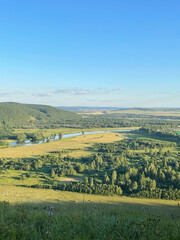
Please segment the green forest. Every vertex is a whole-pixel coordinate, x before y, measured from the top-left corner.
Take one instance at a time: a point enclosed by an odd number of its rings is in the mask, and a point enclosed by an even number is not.
[[[44,126],[57,123],[62,123],[65,121],[69,122],[67,121],[77,120],[81,119],[81,116],[71,112],[54,108],[54,107],[44,105],[28,104],[13,103],[9,102],[11,103],[0,103],[0,125],[2,126],[14,128],[31,127]]]
[[[123,195],[140,197],[170,199],[180,199],[180,153],[178,145],[176,142],[136,137],[138,138],[126,139],[118,142],[106,144],[100,143],[93,146],[90,150],[94,152],[91,156],[79,158],[78,159],[66,156],[67,157],[61,157],[62,153],[60,152],[52,153],[33,160],[13,159],[0,159],[1,173],[5,173],[8,170],[24,170],[29,172],[21,177],[23,178],[32,178],[36,174],[40,174],[44,173],[44,178],[52,178],[52,184],[44,185],[46,184],[30,185],[26,187],[45,188],[50,188],[69,191],[105,195]],[[80,173],[83,178],[83,182],[73,183],[57,184],[56,177],[67,176],[78,176]]]

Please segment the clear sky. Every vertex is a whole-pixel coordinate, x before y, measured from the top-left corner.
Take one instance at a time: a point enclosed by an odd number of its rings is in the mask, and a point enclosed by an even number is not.
[[[141,0],[48,0],[0,0],[0,101],[14,101],[28,103],[36,103],[65,106],[105,106],[128,107],[180,107],[180,0],[153,0],[149,1]]]

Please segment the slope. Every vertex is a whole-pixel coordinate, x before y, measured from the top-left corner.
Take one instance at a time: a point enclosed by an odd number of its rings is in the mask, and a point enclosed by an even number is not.
[[[10,127],[25,127],[25,126],[48,123],[59,123],[63,121],[68,121],[77,120],[81,118],[80,116],[74,113],[68,111],[57,109],[53,107],[45,105],[25,104],[8,102],[6,103],[0,103],[0,125],[6,125]]]

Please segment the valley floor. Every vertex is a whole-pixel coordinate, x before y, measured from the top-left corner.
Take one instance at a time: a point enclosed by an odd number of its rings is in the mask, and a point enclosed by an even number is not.
[[[38,145],[23,146],[12,148],[8,148],[0,149],[0,159],[1,157],[10,158],[28,158],[35,157],[50,153],[50,152],[57,151],[67,150],[69,151],[68,155],[74,157],[80,157],[89,155],[92,153],[88,149],[92,144],[97,143],[106,143],[118,141],[122,140],[127,135],[122,133],[104,132],[106,133],[100,133],[89,135],[82,135],[74,137],[61,139],[62,140],[53,141],[48,143],[36,144]]]

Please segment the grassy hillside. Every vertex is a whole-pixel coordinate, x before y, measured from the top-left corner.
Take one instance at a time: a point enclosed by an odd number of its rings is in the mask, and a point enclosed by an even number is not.
[[[11,103],[0,103],[0,124],[6,125],[12,127],[18,127],[33,126],[37,124],[43,124],[56,123],[64,121],[77,120],[82,118],[78,115],[74,113],[67,111],[54,108],[50,106],[43,105],[23,104],[17,103],[13,103],[9,102]]]
[[[133,240],[153,240],[178,240],[180,236],[180,228],[179,211],[177,202],[173,201],[141,199],[135,199],[120,197],[105,197],[74,193],[59,191],[35,189],[29,189],[18,187],[0,187],[1,194],[0,197],[0,239],[5,240],[9,239],[23,240],[27,239],[31,240],[40,240],[49,239],[54,240],[58,239],[67,240]],[[5,201],[9,200],[10,204]]]
[[[16,203],[25,204],[27,203],[32,204],[45,204],[43,205],[52,204],[50,205],[64,203],[70,204],[69,203],[75,202],[79,204],[86,203],[92,204],[97,203],[109,205],[115,205],[122,208],[127,208],[131,210],[136,210],[148,213],[150,212],[154,214],[169,217],[172,215],[177,218],[180,218],[180,210],[178,206],[178,201],[172,200],[157,199],[135,198],[128,197],[122,196],[102,196],[98,195],[88,194],[73,192],[63,191],[48,189],[38,189],[15,186],[0,185],[0,191],[1,193],[0,198],[0,202],[5,201],[11,204],[18,204]]]

